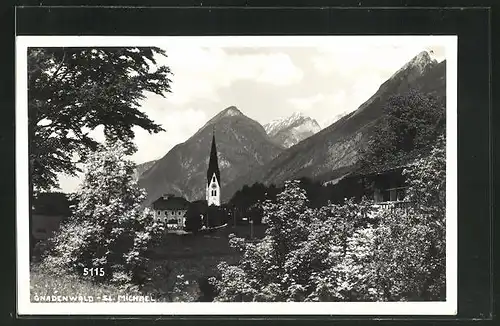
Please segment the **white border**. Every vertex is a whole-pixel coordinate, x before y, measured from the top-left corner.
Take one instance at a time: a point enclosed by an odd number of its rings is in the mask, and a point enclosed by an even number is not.
[[[17,216],[16,220],[17,242],[17,310],[19,315],[66,315],[70,314],[95,315],[288,315],[455,315],[457,310],[457,119],[457,36],[451,36],[236,36],[194,37],[176,36],[172,37],[86,36],[16,36],[16,176]],[[445,46],[447,64],[446,65],[447,153],[446,170],[446,302],[428,302],[354,303],[350,302],[318,303],[30,303],[29,268],[29,201],[27,99],[27,48],[35,46],[167,46],[229,46],[233,47],[322,46],[329,43],[336,47],[348,47],[358,44],[393,45],[427,45],[431,39],[433,44]]]

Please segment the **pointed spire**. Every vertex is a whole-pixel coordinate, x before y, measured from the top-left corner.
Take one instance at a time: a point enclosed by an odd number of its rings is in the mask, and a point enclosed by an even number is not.
[[[207,172],[207,184],[210,184],[212,177],[215,173],[217,180],[220,186],[220,172],[218,164],[217,149],[216,150],[215,131],[215,124],[213,127],[213,134],[211,148],[209,162],[209,164]]]

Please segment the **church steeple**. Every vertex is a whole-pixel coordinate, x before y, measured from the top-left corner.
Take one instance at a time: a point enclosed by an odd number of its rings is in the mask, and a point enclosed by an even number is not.
[[[220,170],[219,170],[217,153],[215,137],[215,128],[213,128],[213,133],[212,142],[207,173],[207,184],[206,199],[209,206],[211,205],[220,206],[220,191],[221,187],[220,178]]]
[[[220,186],[220,172],[218,164],[218,160],[217,153],[215,135],[215,127],[213,127],[213,134],[211,148],[209,162],[207,173],[207,184],[211,184],[212,178],[214,174],[215,173],[217,180],[217,181]]]

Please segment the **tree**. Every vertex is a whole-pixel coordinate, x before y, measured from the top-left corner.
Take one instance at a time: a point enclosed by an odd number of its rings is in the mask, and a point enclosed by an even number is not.
[[[70,201],[65,193],[57,192],[46,192],[38,195],[33,201],[33,213],[44,215],[59,215],[65,218],[69,217],[72,213],[71,210],[71,206],[75,203]]]
[[[104,275],[93,276],[94,280],[100,282],[109,282],[124,286],[132,283],[143,284],[148,280],[146,251],[159,241],[164,231],[162,224],[155,222],[150,212],[144,212],[141,205],[145,198],[145,192],[137,186],[132,177],[134,164],[126,158],[127,149],[121,141],[108,145],[108,150],[101,146],[97,152],[89,156],[85,177],[75,196],[78,200],[74,214],[55,236],[52,240],[52,247],[44,261],[46,267],[55,272],[73,272],[83,276],[84,268],[104,268]]]
[[[308,204],[304,189],[299,188],[299,181],[290,181],[285,183],[284,191],[279,194],[275,202],[267,201],[263,204],[264,219],[268,226],[265,237],[258,244],[246,243],[242,238],[230,237],[230,244],[243,251],[243,258],[237,266],[230,266],[224,263],[218,266],[221,274],[221,278],[216,284],[219,293],[215,300],[222,301],[286,301],[290,281],[286,276],[287,265],[285,267],[287,255],[295,249],[303,241],[307,238],[307,225],[309,221]]]
[[[218,267],[220,275],[211,279],[217,290],[216,301],[376,301],[444,300],[445,291],[445,232],[444,221],[445,161],[444,140],[439,138],[438,144],[429,157],[419,159],[407,170],[409,189],[408,197],[414,205],[408,209],[390,209],[378,208],[363,200],[357,203],[351,198],[338,205],[330,203],[319,208],[309,208],[305,192],[298,181],[286,183],[283,191],[274,202],[268,201],[263,205],[265,218],[270,226],[261,242],[255,243],[231,236],[229,241],[231,246],[242,251],[243,255],[238,264],[231,266],[223,262]]]
[[[367,224],[362,222],[367,219],[369,208],[365,203],[356,204],[351,200],[342,205],[328,205],[318,209],[310,208],[305,192],[300,186],[299,180],[285,183],[285,188],[277,197],[276,203],[268,201],[264,205],[264,217],[269,225],[264,238],[259,243],[249,243],[240,238],[230,237],[230,245],[242,251],[244,255],[238,265],[233,266],[223,263],[219,265],[220,279],[212,279],[218,291],[216,301],[331,301],[350,300],[361,297],[365,298],[360,279],[368,279],[365,274],[370,272],[369,265],[360,263],[356,274],[350,268],[359,262],[354,256],[365,259],[354,244],[360,237],[357,230],[366,228]],[[366,245],[365,254],[374,251]]]
[[[376,273],[371,277],[374,281],[372,286],[378,294],[380,300],[388,301],[435,300],[444,300],[446,284],[445,279],[445,263],[446,259],[445,244],[445,183],[446,169],[445,142],[443,136],[439,136],[435,145],[429,156],[418,159],[403,172],[407,177],[408,190],[406,199],[413,203],[408,209],[382,210],[376,212],[380,224],[373,230],[374,238],[372,243],[373,253],[373,260],[370,268]]]
[[[279,191],[277,189],[275,185],[266,186],[266,185],[257,182],[251,186],[245,185],[235,193],[229,202],[229,206],[237,210],[243,214],[243,216],[248,217],[260,224],[260,220],[262,215],[262,203],[267,200],[275,200]]]
[[[227,220],[227,216],[225,216],[226,212],[222,207],[213,205],[211,205],[207,207],[206,214],[204,214],[204,216],[203,225],[208,228],[212,228],[220,226],[224,223],[223,222]]]
[[[445,136],[439,136],[435,145],[429,156],[418,160],[405,171],[409,184],[407,199],[415,203],[414,208],[414,213],[418,222],[426,229],[425,238],[420,238],[421,243],[426,247],[424,251],[424,264],[425,270],[421,287],[421,296],[426,299],[444,299],[445,295],[445,276],[446,254],[445,238],[446,224],[446,159]]]
[[[423,94],[415,90],[410,90],[407,94],[396,95],[389,98],[384,109],[384,115],[381,122],[376,126],[366,147],[361,150],[360,157],[360,161],[362,165],[368,165],[379,164],[399,157],[416,149],[423,148],[431,145],[444,130],[445,126],[445,108],[432,96]]]
[[[313,181],[312,179],[305,177],[300,179],[301,184],[300,184],[302,188],[306,191],[306,194],[310,202],[310,207],[318,208],[327,204],[329,197],[328,189],[324,186],[318,181]]]
[[[197,204],[191,204],[188,209],[186,213],[185,229],[186,231],[195,233],[199,231],[202,227],[203,226],[202,217],[202,212],[201,210]]]
[[[444,224],[446,201],[445,195],[446,191],[446,143],[444,135],[440,135],[433,147],[429,156],[419,159],[409,166],[403,173],[407,177],[408,183],[407,199],[418,204],[416,207],[417,211],[429,218],[433,219],[435,223],[442,226]]]
[[[84,162],[88,155],[97,149],[97,142],[89,136],[89,131],[102,124],[107,140],[123,140],[129,146],[134,136],[132,127],[138,126],[150,132],[160,132],[162,128],[149,119],[146,114],[139,110],[146,92],[162,95],[170,91],[169,68],[165,66],[156,67],[158,56],[165,56],[165,52],[158,48],[133,47],[121,48],[79,48],[47,47],[43,48],[29,48],[28,53],[28,98],[30,145],[30,167],[34,192],[58,188],[57,173],[72,175],[79,171],[76,162]],[[128,148],[133,151],[133,145]]]

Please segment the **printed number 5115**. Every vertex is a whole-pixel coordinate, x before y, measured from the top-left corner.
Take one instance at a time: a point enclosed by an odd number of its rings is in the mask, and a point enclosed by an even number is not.
[[[102,268],[84,268],[83,272],[83,276],[104,276],[104,268],[100,267]]]

